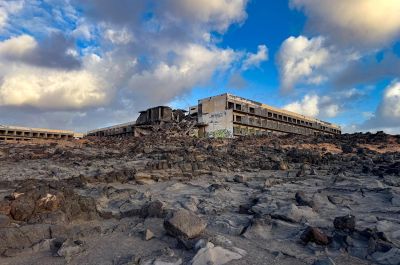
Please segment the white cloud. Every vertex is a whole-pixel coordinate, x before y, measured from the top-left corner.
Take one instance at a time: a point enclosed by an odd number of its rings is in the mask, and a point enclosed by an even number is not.
[[[243,70],[246,70],[253,66],[257,67],[263,62],[268,60],[268,49],[266,45],[259,45],[258,48],[257,53],[253,54],[252,53],[248,53],[246,58],[243,63],[243,67],[242,65]]]
[[[233,23],[238,23],[244,20],[247,16],[245,10],[248,0],[166,0],[164,6],[173,19],[179,20],[183,20],[190,23],[197,23],[208,24],[213,30],[224,31]]]
[[[7,20],[7,27],[4,35],[5,41],[0,41],[0,112],[7,113],[8,121],[17,120],[26,124],[38,122],[47,126],[51,123],[65,126],[79,126],[79,128],[101,126],[111,121],[122,122],[135,119],[136,111],[159,104],[166,104],[191,91],[193,87],[211,84],[215,77],[225,76],[233,71],[240,71],[245,59],[248,67],[255,66],[267,57],[267,47],[260,46],[256,54],[233,50],[229,48],[218,48],[217,44],[221,35],[234,23],[241,23],[247,18],[246,10],[247,0],[178,0],[152,1],[64,0],[45,0],[51,8],[44,8],[36,1],[26,1],[19,17],[10,15]],[[28,107],[38,115],[28,115],[19,110]],[[31,36],[17,34],[26,28]],[[37,118],[31,121],[32,117],[48,117],[48,122]],[[75,45],[81,41],[85,43],[84,47]]]
[[[308,116],[314,117],[329,118],[336,117],[339,113],[340,108],[338,104],[334,103],[331,97],[327,96],[320,97],[320,96],[313,94],[306,94],[303,99],[293,102],[282,107],[287,110],[302,114]]]
[[[379,110],[379,116],[389,120],[397,120],[400,125],[400,82],[396,81],[397,82],[394,82],[386,88],[383,97]]]
[[[309,18],[308,24],[308,28],[329,37],[333,43],[351,44],[356,47],[374,47],[387,44],[393,41],[395,38],[400,36],[400,1],[396,0],[296,0],[291,0],[290,4],[293,8],[302,9]]]
[[[210,80],[213,74],[219,71],[225,71],[236,59],[236,55],[234,51],[215,48],[210,49],[196,44],[190,44],[185,47],[181,47],[176,50],[178,57],[174,63],[170,65],[165,62],[160,62],[154,70],[150,71],[143,71],[132,76],[128,86],[143,98],[150,100],[156,100],[160,103],[183,94],[194,86],[204,84]]]
[[[296,101],[284,106],[283,109],[302,114],[308,116],[315,117],[319,114],[319,110],[318,106],[319,98],[317,95],[305,95],[305,97],[300,101]]]
[[[324,81],[326,79],[319,74],[315,74],[315,70],[328,62],[330,58],[329,50],[323,46],[324,39],[320,37],[309,39],[303,36],[296,37],[290,37],[283,42],[277,56],[281,79],[282,89],[286,91],[292,89],[297,82],[302,82],[312,84],[318,84]]]
[[[82,38],[88,40],[92,39],[92,37],[91,28],[89,24],[85,23],[80,23],[72,32],[72,36],[76,37],[77,38]]]
[[[114,44],[126,45],[127,44],[131,43],[134,39],[132,34],[125,28],[118,30],[108,28],[110,29],[105,30],[105,37]]]
[[[0,31],[7,25],[8,19],[10,14],[14,14],[18,12],[22,9],[24,5],[24,1],[22,0],[15,0],[13,1],[1,1],[0,4]]]
[[[29,55],[37,48],[37,44],[36,40],[32,37],[28,35],[21,35],[16,37],[8,39],[2,42],[0,42],[0,58],[13,59],[11,60],[20,59]]]
[[[400,133],[400,81],[395,80],[385,88],[382,98],[375,112],[371,112],[363,113],[363,116],[369,118],[361,124],[353,124],[351,131],[367,131],[378,131],[382,130],[388,133]]]
[[[38,44],[36,40],[32,37],[27,35],[23,35],[5,40],[0,43],[0,106],[31,106],[42,109],[76,109],[99,105],[107,102],[107,84],[99,77],[102,72],[96,71],[97,64],[101,64],[101,59],[96,56],[87,56],[84,60],[84,64],[83,69],[69,71],[32,65],[25,59],[30,57],[37,52]]]
[[[28,67],[26,68],[19,68],[17,72],[11,73],[5,77],[0,87],[0,105],[7,106],[31,106],[43,109],[77,109],[92,106],[96,106],[106,101],[106,95],[104,91],[104,85],[92,74],[86,71],[61,71],[45,69],[40,69]]]

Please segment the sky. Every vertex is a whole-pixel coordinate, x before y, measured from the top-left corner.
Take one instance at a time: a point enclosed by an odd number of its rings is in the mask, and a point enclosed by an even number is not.
[[[343,132],[370,131],[383,131],[400,135],[400,0],[282,0],[276,1],[252,0],[0,0],[0,124],[67,129],[80,132],[135,120],[139,111],[157,105],[169,105],[176,108],[186,108],[197,103],[198,99],[224,93],[230,93],[341,125]]]

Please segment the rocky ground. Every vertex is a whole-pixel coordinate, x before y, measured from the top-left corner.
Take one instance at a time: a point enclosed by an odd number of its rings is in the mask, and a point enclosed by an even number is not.
[[[334,137],[274,136],[247,137],[235,139],[199,139],[160,131],[139,138],[111,139],[92,138],[70,142],[46,143],[0,143],[0,264],[7,264],[191,264],[195,265],[208,264],[400,264],[400,136],[391,136],[383,133],[342,135]]]

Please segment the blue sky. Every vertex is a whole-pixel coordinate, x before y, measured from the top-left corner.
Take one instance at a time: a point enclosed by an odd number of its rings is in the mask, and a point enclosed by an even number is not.
[[[162,1],[104,0],[16,0],[0,2],[0,124],[8,124],[71,129],[81,131],[134,120],[138,111],[154,105],[167,104],[183,108],[196,104],[197,99],[227,92],[340,124],[346,132],[384,130],[391,133],[400,133],[400,18],[400,2],[396,0],[362,0],[358,1],[302,0],[276,1],[250,0],[169,0]]]

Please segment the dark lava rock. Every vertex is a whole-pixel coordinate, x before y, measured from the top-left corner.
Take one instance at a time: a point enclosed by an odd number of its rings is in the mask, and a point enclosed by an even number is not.
[[[207,224],[198,216],[191,212],[186,210],[181,209],[174,212],[171,217],[166,219],[164,222],[164,227],[168,234],[181,239],[190,239],[198,237],[205,229]]]
[[[141,215],[143,218],[150,217],[164,218],[166,215],[165,204],[162,202],[158,200],[157,200],[147,203],[141,210]]]
[[[339,230],[349,232],[351,232],[355,230],[355,216],[351,215],[345,215],[347,216],[336,217],[334,220],[334,227]]]
[[[296,201],[299,206],[308,206],[312,208],[313,206],[313,202],[306,196],[305,192],[301,191],[300,191],[296,193],[295,196]]]
[[[328,245],[329,243],[329,239],[327,235],[322,231],[318,228],[314,227],[307,227],[307,229],[301,234],[300,238],[304,243],[313,242],[320,245]]]
[[[352,153],[353,151],[353,147],[349,145],[344,144],[344,145],[341,146],[342,152],[346,154],[347,153]]]

